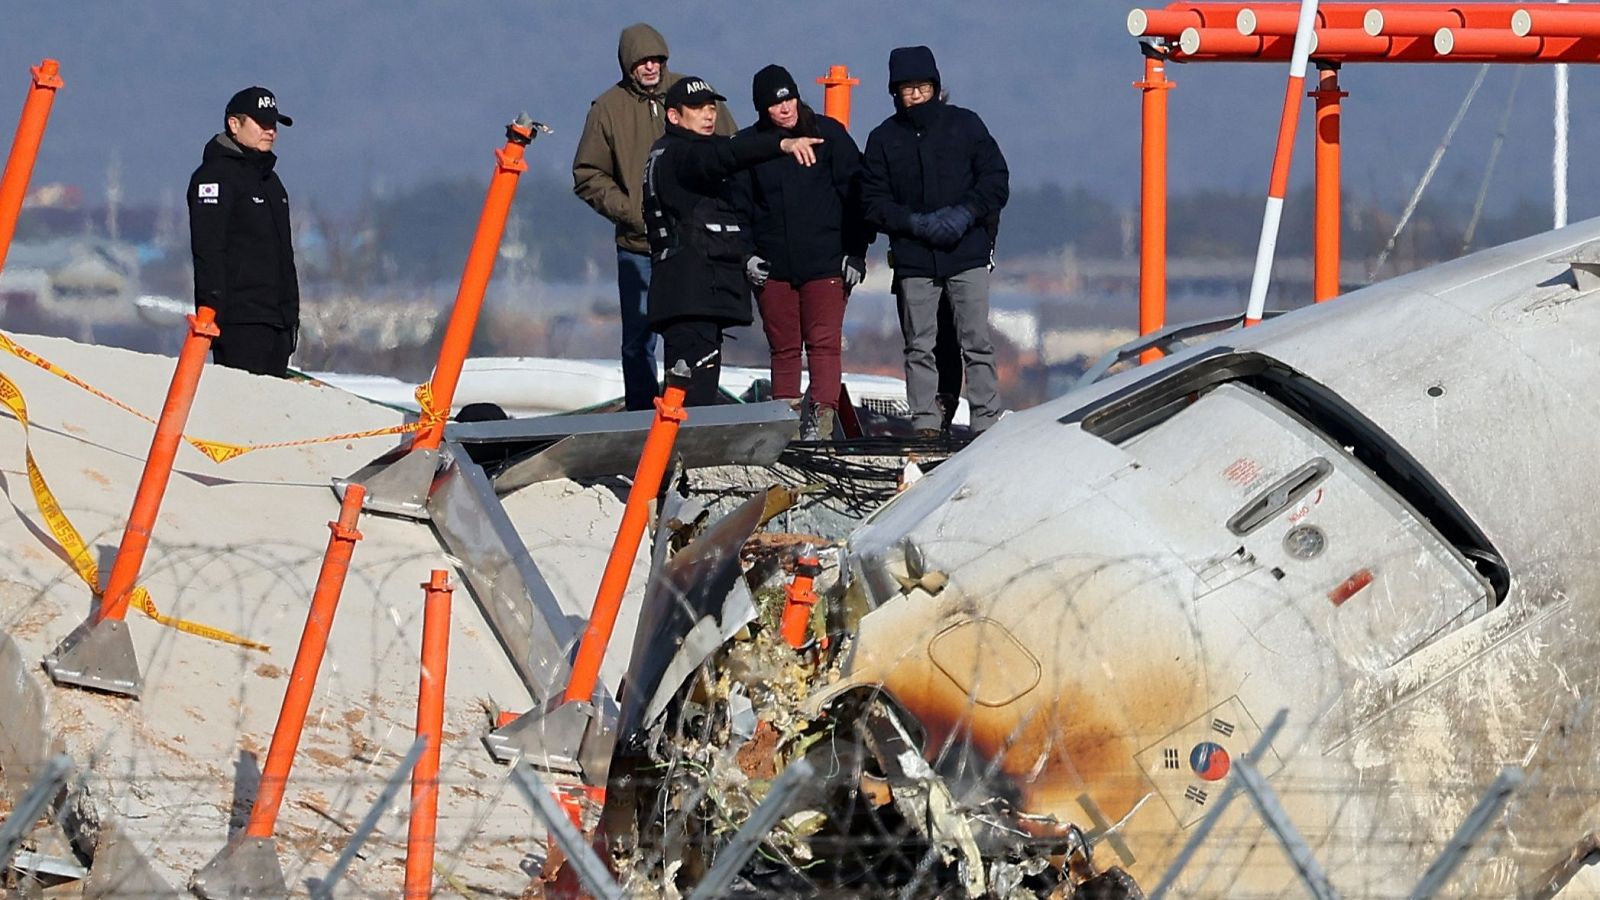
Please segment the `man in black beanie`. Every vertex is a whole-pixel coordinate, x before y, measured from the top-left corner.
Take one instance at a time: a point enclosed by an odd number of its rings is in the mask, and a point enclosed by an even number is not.
[[[726,100],[702,78],[685,76],[665,92],[666,122],[665,135],[653,144],[645,166],[643,208],[651,254],[652,276],[647,297],[650,326],[662,335],[668,369],[683,360],[691,367],[692,380],[686,395],[686,406],[712,405],[718,401],[723,328],[751,324],[753,317],[744,268],[753,248],[742,222],[730,176],[755,164],[788,155],[806,167],[815,163],[818,137],[785,137],[776,133],[727,137],[716,135],[719,113],[718,102]]]
[[[938,436],[941,424],[934,348],[941,297],[949,300],[965,365],[972,431],[980,433],[993,425],[1001,413],[993,346],[988,327],[989,268],[995,223],[1009,196],[1009,171],[997,144],[976,112],[945,103],[941,97],[941,79],[932,51],[924,46],[895,48],[889,58],[889,88],[898,110],[870,133],[863,157],[862,193],[866,222],[889,236],[905,349],[907,399],[919,436]]]
[[[250,87],[232,96],[225,109],[224,129],[205,145],[202,164],[192,174],[187,194],[193,259],[196,308],[213,308],[221,334],[211,345],[215,363],[259,374],[285,377],[298,332],[299,297],[286,190],[274,170],[277,157],[272,153],[279,127],[292,126],[292,119],[280,113],[274,93],[262,87]]]
[[[848,293],[866,276],[865,251],[874,236],[860,216],[860,152],[842,124],[815,112],[801,100],[797,83],[785,68],[772,64],[758,71],[751,82],[758,122],[740,134],[821,137],[815,166],[805,167],[783,158],[767,161],[740,174],[739,179],[756,252],[747,265],[747,275],[755,288],[763,325],[770,347],[773,397],[800,407],[802,350],[806,359],[812,407],[802,438],[831,440],[841,389],[842,328]]]

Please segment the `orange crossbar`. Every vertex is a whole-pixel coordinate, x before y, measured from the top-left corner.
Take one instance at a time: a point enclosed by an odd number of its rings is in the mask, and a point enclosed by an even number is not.
[[[1127,28],[1133,36],[1152,36],[1171,37],[1190,27],[1233,27],[1239,13],[1254,4],[1240,3],[1174,3],[1163,9],[1135,9],[1130,11],[1127,21]]]
[[[1513,13],[1511,24],[1512,32],[1518,36],[1600,38],[1600,10],[1595,7],[1579,8],[1568,6],[1557,9],[1534,9],[1522,8]]]
[[[1236,28],[1241,34],[1293,36],[1298,26],[1299,8],[1258,6],[1241,10],[1236,19]],[[1346,28],[1361,29],[1365,10],[1361,5],[1319,4],[1315,29]]]
[[[1476,62],[1489,60],[1509,62],[1600,62],[1600,40],[1592,38],[1562,37],[1519,37],[1509,31],[1478,29],[1441,29],[1434,37],[1435,48],[1441,55],[1464,57]]]
[[[1234,28],[1188,28],[1178,37],[1177,46],[1184,57],[1203,55],[1233,58],[1238,60],[1273,58],[1288,59],[1292,51],[1293,36],[1278,36],[1242,35]]]
[[[1445,30],[1424,37],[1359,35],[1346,28],[1318,31],[1311,58],[1316,61],[1340,63],[1397,63],[1402,62],[1544,64],[1555,63],[1600,64],[1600,38],[1558,37],[1518,37],[1506,29],[1467,28]],[[1293,39],[1287,36],[1246,36],[1229,29],[1190,29],[1180,38],[1176,58],[1183,62],[1281,62],[1290,59]]]
[[[246,830],[248,837],[271,838],[291,767],[296,753],[335,612],[346,578],[355,543],[363,537],[356,528],[365,494],[364,486],[352,483],[346,489],[337,520],[328,523],[331,532],[284,698],[263,769],[259,790]]]

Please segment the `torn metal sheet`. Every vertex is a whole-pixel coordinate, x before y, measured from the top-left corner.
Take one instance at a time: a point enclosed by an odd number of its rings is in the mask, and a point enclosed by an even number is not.
[[[756,616],[755,602],[744,582],[740,551],[764,518],[768,495],[760,493],[717,522],[665,564],[660,575],[647,587],[639,621],[639,630],[622,692],[620,732],[626,737],[650,726],[661,714],[683,683],[706,659]]]
[[[654,416],[653,412],[634,412],[517,419],[452,425],[447,430],[447,439],[464,444],[519,445],[511,454],[508,462],[496,468],[491,477],[497,491],[507,493],[534,483],[559,478],[586,478],[633,474]],[[673,452],[686,468],[733,464],[765,466],[776,461],[798,432],[798,415],[783,401],[752,404],[732,404],[693,408],[679,429]]]
[[[81,881],[87,877],[89,870],[73,860],[49,856],[34,852],[18,850],[10,863],[10,869],[19,875],[41,883],[47,886],[54,886],[70,881]]]
[[[362,509],[411,518],[425,518],[428,498],[441,462],[441,452],[436,449],[411,449],[409,438],[405,444],[382,455],[346,478],[333,480],[335,489],[342,499],[344,486],[351,483],[361,483],[366,489]]]
[[[585,624],[564,611],[523,542],[482,469],[457,447],[445,444],[446,467],[429,502],[430,520],[443,545],[455,556],[474,597],[526,686],[539,702],[555,699],[565,687],[570,669],[569,655]]]

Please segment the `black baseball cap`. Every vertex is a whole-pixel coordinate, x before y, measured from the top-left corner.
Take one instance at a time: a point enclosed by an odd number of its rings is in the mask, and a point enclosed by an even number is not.
[[[670,87],[666,93],[664,103],[667,108],[679,108],[689,106],[700,106],[715,101],[726,101],[726,97],[716,92],[708,82],[696,76],[685,76]]]
[[[279,111],[275,95],[265,87],[253,86],[240,91],[229,100],[225,112],[226,116],[246,115],[253,119],[262,126],[272,126],[278,124],[288,127],[293,126],[293,119]]]

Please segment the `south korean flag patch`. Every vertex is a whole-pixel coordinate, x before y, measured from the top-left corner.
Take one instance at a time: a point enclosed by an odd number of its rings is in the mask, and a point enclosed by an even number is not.
[[[217,183],[205,183],[197,185],[197,197],[201,199],[205,199],[209,198],[214,199],[219,197],[220,193],[220,185]]]

